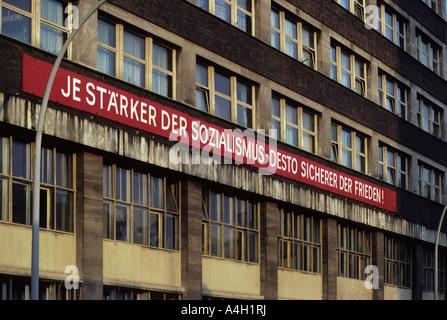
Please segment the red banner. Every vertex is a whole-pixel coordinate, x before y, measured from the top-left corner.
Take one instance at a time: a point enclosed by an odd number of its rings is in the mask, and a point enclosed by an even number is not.
[[[103,117],[140,130],[149,132],[179,142],[176,146],[185,145],[201,151],[201,159],[205,159],[204,154],[217,162],[222,157],[258,168],[260,173],[267,174],[276,174],[352,199],[390,211],[396,212],[396,192],[370,183],[299,156],[276,148],[276,142],[271,140],[267,144],[263,135],[258,134],[256,138],[252,131],[246,131],[227,129],[199,120],[187,114],[100,82],[63,69],[59,69],[50,96],[50,100],[66,106]],[[48,79],[52,68],[51,64],[23,55],[23,91],[43,98]],[[174,156],[173,160],[181,161]]]

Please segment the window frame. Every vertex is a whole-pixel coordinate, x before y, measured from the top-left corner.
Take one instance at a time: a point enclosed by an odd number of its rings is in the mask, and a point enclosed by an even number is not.
[[[417,101],[417,126],[424,131],[438,138],[441,138],[443,134],[442,129],[442,124],[443,110],[427,99],[419,95],[418,94]],[[424,107],[428,108],[429,117],[424,116]],[[436,112],[438,115],[439,121],[437,123],[433,117]],[[426,128],[424,124],[424,120],[428,120],[428,128]],[[435,131],[435,126],[439,127],[438,128],[438,132]]]
[[[417,194],[425,198],[438,202],[442,202],[443,194],[443,181],[444,177],[443,172],[421,161],[418,161],[418,172],[417,181],[418,183]],[[424,180],[424,170],[429,170],[429,177],[430,181]],[[425,185],[429,186],[430,194],[428,198],[425,194]],[[438,177],[439,183],[437,186],[436,182],[436,177]],[[437,199],[437,194],[439,195],[439,199]]]
[[[357,133],[356,131],[335,122],[331,122],[331,150],[334,151],[336,159],[334,161],[334,154],[331,155],[332,161],[352,169],[366,174],[368,171],[368,140],[366,136]],[[351,141],[351,147],[344,146],[342,142],[342,131],[344,130],[350,133]],[[344,150],[350,151],[351,157],[351,167],[343,164],[342,151]],[[364,171],[358,169],[357,156],[359,156],[364,159],[365,165]],[[363,140],[365,151],[363,152],[357,150],[357,137]],[[332,129],[336,126],[337,137],[337,141],[333,140],[332,133]]]
[[[250,129],[256,129],[256,86],[249,81],[239,76],[204,62],[197,61],[196,66],[199,65],[207,70],[207,76],[208,86],[207,86],[196,81],[196,101],[197,99],[197,91],[204,93],[206,97],[207,111],[204,111],[214,116]],[[224,99],[230,102],[231,108],[231,119],[226,119],[216,115],[216,104],[215,102],[216,96]],[[217,91],[215,83],[216,72],[225,76],[230,80],[230,96]],[[238,83],[240,83],[250,88],[251,88],[251,95],[252,105],[239,100],[237,96],[238,92]],[[251,120],[251,126],[246,126],[242,124],[238,123],[238,105],[251,110],[251,119],[246,118],[249,124]],[[197,110],[197,100],[195,107]]]
[[[278,209],[280,227],[278,239],[279,268],[291,269],[306,272],[321,274],[322,272],[322,250],[323,246],[322,231],[322,220],[317,218],[296,212],[292,210]],[[307,230],[310,234],[308,239],[305,239],[305,220],[309,220],[311,228]],[[310,256],[307,260],[310,262],[310,266],[306,264],[305,257],[305,252],[304,248],[310,248]],[[295,246],[300,246],[301,249],[299,258],[295,257]],[[287,226],[285,221],[291,219],[289,228],[290,234],[285,229]],[[300,230],[296,230],[297,222],[298,220]],[[319,256],[315,257],[315,251],[317,251]],[[318,231],[318,235],[315,235],[316,227]],[[315,259],[317,259],[317,265],[315,265]],[[300,265],[296,265],[298,261]]]
[[[335,68],[336,71],[335,80],[331,70],[331,78],[336,81],[340,84],[349,89],[364,97],[367,97],[368,88],[367,71],[367,63],[364,59],[349,51],[341,47],[340,45],[332,44],[331,47],[331,69]],[[350,87],[344,85],[342,81],[342,71],[346,72],[350,77]],[[342,54],[349,57],[350,70],[346,69],[342,64]],[[356,66],[356,62],[361,63],[363,71],[364,76],[363,78],[357,74]],[[361,85],[363,92],[357,92],[357,82]],[[335,48],[335,57],[336,61],[333,60],[333,55],[332,53]]]
[[[366,276],[365,272],[365,267],[371,264],[372,258],[372,236],[371,232],[346,225],[338,223],[337,226],[337,275],[341,277],[360,280],[365,280]],[[362,248],[360,252],[358,246],[359,244],[359,233],[363,239],[361,240]],[[349,259],[354,256],[354,266],[350,264],[351,260]],[[354,236],[354,241],[351,241],[351,236]],[[345,259],[341,259],[344,255]],[[342,234],[342,229],[344,233]]]
[[[230,16],[231,21],[227,21],[221,18],[216,15],[216,11],[215,0],[205,0],[207,3],[207,8],[203,8],[197,4],[197,6],[205,10],[214,15],[220,19],[245,32],[250,35],[255,36],[255,0],[249,0],[252,8],[252,13],[243,8],[238,5],[237,0],[220,0],[230,6]],[[251,17],[251,23],[250,27],[252,32],[248,32],[238,27],[238,11],[241,11],[245,15]]]
[[[104,184],[106,183],[106,179],[110,179],[111,189],[109,189],[111,196],[105,194],[105,186],[103,186],[103,204],[110,203],[110,212],[107,212],[108,216],[108,224],[104,220],[103,238],[112,241],[119,241],[123,242],[151,248],[175,251],[179,251],[181,246],[180,241],[181,236],[180,232],[181,228],[181,181],[175,181],[165,176],[162,177],[146,172],[132,168],[121,167],[116,164],[103,164],[103,170],[110,168],[111,172],[111,176],[104,177]],[[129,207],[128,227],[129,233],[126,240],[117,239],[116,216],[116,209],[117,205],[125,206]],[[147,243],[138,243],[135,239],[135,208],[143,209],[146,215]],[[163,208],[156,208],[151,206],[151,176],[159,179],[163,179]],[[116,175],[117,169],[129,172],[129,183],[126,188],[130,188],[128,191],[128,200],[117,199],[116,192],[116,183],[117,185]],[[147,204],[138,203],[134,201],[134,181],[135,173],[142,175],[147,177],[146,194]],[[167,247],[167,217],[174,214],[177,218],[176,233],[174,241],[174,249]],[[168,210],[167,206],[168,194],[168,188],[174,185],[177,185],[177,193],[178,199],[175,199],[178,207],[176,212]],[[156,214],[158,223],[157,238],[156,245],[151,244],[151,216]],[[103,212],[103,219],[105,218],[106,212]],[[112,234],[104,234],[107,227],[107,232]]]
[[[48,20],[41,17],[41,0],[30,0],[31,11],[29,12],[8,3],[4,1],[0,1],[0,9],[6,8],[7,9],[14,12],[27,17],[31,19],[30,41],[29,45],[39,48],[41,48],[41,23],[62,32],[66,34],[64,41],[68,38],[73,30],[72,28],[67,28],[63,26]],[[64,17],[67,17],[66,8],[72,7],[72,2],[68,2],[56,0],[56,2],[62,3],[64,7]],[[72,44],[70,44],[67,49],[65,56],[68,60],[72,60]],[[0,34],[3,34],[2,25],[3,12],[0,15]],[[58,54],[41,49],[51,54],[57,55]]]
[[[76,211],[76,153],[64,153],[58,147],[44,148],[41,149],[51,151],[51,176],[52,174],[51,182],[46,182],[41,176],[40,187],[40,192],[46,192],[46,213],[40,212],[40,228],[42,228],[56,232],[75,233]],[[7,189],[7,206],[0,208],[0,210],[7,209],[6,214],[0,212],[0,220],[8,223],[24,225],[30,226],[32,222],[32,190],[34,178],[34,161],[31,160],[34,158],[34,142],[25,142],[20,140],[16,140],[13,136],[0,136],[0,140],[8,142],[8,165],[7,172],[0,171],[0,182],[6,181]],[[58,191],[68,192],[72,195],[70,220],[69,223],[69,230],[57,229],[57,200],[56,196]],[[14,221],[13,210],[13,185],[19,185],[26,188],[27,197],[25,200],[25,223],[18,222]],[[23,145],[27,148],[26,163],[28,173],[26,177],[21,177],[14,175],[13,168],[13,143],[15,142]],[[62,186],[57,183],[57,154],[63,154],[70,157],[70,168],[67,168],[70,175],[70,186]],[[45,161],[41,161],[41,166],[45,165]],[[44,204],[41,197],[40,205]],[[4,150],[0,150],[3,154]],[[3,199],[3,195],[0,195]]]
[[[363,21],[365,20],[365,5],[364,0],[359,0],[363,2],[361,3],[356,0],[349,0],[349,9],[344,7],[341,2],[341,0],[333,0],[343,8],[347,10],[351,13],[358,18]],[[361,16],[358,15],[356,11],[357,7],[360,10],[361,14]]]
[[[387,236],[385,236],[384,247],[384,283],[387,285],[395,286],[403,288],[412,288],[412,275],[413,271],[412,262],[412,250],[411,245],[401,240]]]
[[[253,264],[259,264],[261,260],[260,254],[261,246],[260,211],[260,203],[251,202],[249,198],[239,197],[229,193],[217,192],[210,189],[204,189],[202,192],[202,255],[215,258],[248,263]],[[211,198],[212,194],[219,196],[220,202],[218,206],[220,209],[220,221],[212,219],[211,205]],[[245,225],[239,225],[237,212],[238,200],[245,204],[246,212],[245,221]],[[233,236],[233,243],[229,246],[230,253],[230,257],[226,257],[226,252],[225,229],[234,229]],[[225,222],[225,199],[232,199],[231,204],[234,210],[230,211],[232,218],[229,222]],[[212,230],[213,225],[219,232],[220,236],[217,238],[220,243],[220,247],[215,247],[216,253],[213,253]],[[249,224],[249,208],[250,204],[255,211],[253,215],[255,227],[251,228]],[[251,233],[256,235],[255,251],[253,252],[250,249],[251,241],[248,240]],[[239,242],[239,235],[242,235]],[[253,253],[255,256],[253,260],[252,258]]]
[[[409,170],[409,160],[407,156],[385,145],[386,144],[379,143],[379,178],[386,182],[394,185],[403,189],[408,190]],[[394,174],[393,178],[394,183],[389,182],[388,178],[388,174],[389,170],[395,173]],[[399,176],[401,173],[405,178],[405,185],[402,187],[399,182]],[[402,170],[399,166],[399,156],[405,164],[406,171]],[[389,164],[388,153],[392,153],[394,158],[393,165]],[[381,155],[380,149],[382,149],[382,160],[380,159]],[[380,169],[380,168],[382,167],[382,173]]]
[[[378,104],[385,109],[391,112],[405,120],[407,119],[407,115],[408,113],[407,109],[408,103],[408,89],[403,85],[399,82],[393,78],[382,72],[379,72],[378,81],[378,89],[379,95],[378,100]],[[393,83],[393,88],[394,94],[389,92],[388,91],[387,83]],[[392,108],[395,110],[390,110],[387,103],[388,99],[392,102]],[[400,89],[403,95],[403,100],[398,98],[398,93]],[[398,113],[398,106],[401,105],[403,115]]]
[[[123,24],[114,22],[101,16],[98,16],[98,21],[101,20],[106,23],[115,27],[115,47],[113,47],[101,42],[97,39],[96,43],[97,47],[97,52],[99,47],[112,52],[115,54],[115,75],[104,73],[131,84],[167,97],[176,100],[176,49],[159,41],[153,37],[148,35],[143,35],[145,32],[135,32],[133,28]],[[140,86],[126,81],[124,78],[124,59],[126,58],[132,60],[144,66],[144,86]],[[144,40],[145,48],[144,52],[145,58],[143,59],[134,56],[124,51],[124,43],[125,31]],[[171,62],[172,70],[165,69],[153,63],[153,50],[155,44],[171,51]],[[172,95],[164,95],[153,90],[153,71],[158,71],[166,75],[171,78],[171,88],[166,89],[172,91]]]
[[[273,93],[272,98],[272,106],[274,99],[279,101],[280,111],[280,117],[275,116],[272,111],[271,118],[273,120],[279,121],[280,127],[279,140],[287,143],[287,126],[290,126],[297,130],[297,137],[298,145],[289,144],[291,145],[311,153],[316,154],[318,149],[318,114],[310,109],[303,107],[296,103],[288,99],[279,96]],[[313,132],[304,128],[303,121],[303,113],[305,112],[313,116],[313,124],[316,131]],[[297,125],[291,122],[287,121],[286,112],[286,108],[288,105],[297,109]],[[304,140],[304,133],[313,137],[313,151],[304,149]]]
[[[441,49],[439,45],[438,45],[431,39],[427,36],[423,34],[417,30],[415,38],[416,46],[415,44],[416,49],[415,54],[416,59],[423,65],[438,75],[442,74],[441,73]],[[422,44],[425,44],[427,47],[427,52],[426,55],[422,49]],[[424,59],[425,55],[427,58],[427,66],[424,62]],[[436,56],[434,58],[433,53],[436,53]]]
[[[317,57],[317,31],[312,27],[296,19],[289,19],[288,15],[283,11],[275,8],[271,8],[271,16],[275,11],[279,17],[279,29],[271,24],[271,32],[275,32],[279,34],[280,42],[280,48],[275,48],[286,54],[291,57],[296,59],[300,62],[315,70],[318,70]],[[309,47],[303,43],[303,28],[307,28],[312,34],[314,44],[314,48]],[[296,44],[297,52],[297,56],[296,58],[286,52],[286,39],[288,39]],[[286,21],[288,21],[296,26],[297,30],[297,38],[293,38],[292,36],[286,34]],[[303,51],[307,51],[312,57],[311,65],[307,65],[304,60]],[[271,45],[274,47],[272,42]]]
[[[380,14],[378,18],[379,23],[377,31],[381,34],[386,38],[391,41],[396,45],[406,51],[407,45],[406,35],[407,33],[407,24],[402,17],[392,10],[385,4],[377,4],[378,11]],[[386,17],[387,12],[392,18],[392,25],[386,24]],[[392,39],[389,39],[386,34],[386,30],[387,26],[392,32]],[[404,34],[398,32],[398,23],[400,23]],[[402,46],[400,45],[399,38],[403,38],[403,42]]]

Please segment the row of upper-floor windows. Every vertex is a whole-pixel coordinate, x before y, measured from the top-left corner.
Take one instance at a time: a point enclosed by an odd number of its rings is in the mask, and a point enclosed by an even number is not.
[[[98,70],[136,85],[169,97],[175,97],[176,69],[176,50],[160,40],[134,32],[123,25],[100,18],[98,22],[97,60]],[[196,65],[196,108],[216,116],[248,128],[256,129],[256,84],[251,81],[205,61],[198,61]],[[318,114],[309,109],[294,106],[295,102],[273,97],[272,102],[271,129],[277,129],[276,138],[294,146],[313,153],[318,153]],[[298,57],[305,63],[316,66],[316,33],[311,31],[303,23],[293,23],[287,19],[284,12],[272,10],[272,34],[279,34],[279,47]],[[367,63],[361,57],[334,42],[331,46],[331,77],[346,87],[363,95],[367,95]],[[377,82],[378,104],[406,120],[409,106],[410,89],[380,70]],[[366,138],[353,137],[352,142],[344,145],[340,142],[342,134],[336,137],[332,131],[332,160],[362,172],[366,173],[368,164],[366,148],[367,144]],[[411,103],[416,106],[417,119],[413,120],[419,127],[437,137],[441,137],[443,109],[419,94],[417,100]],[[50,17],[64,8],[55,0],[43,0],[39,2],[42,12],[41,16]],[[32,2],[24,0],[15,4],[25,11],[30,8],[25,5]],[[7,11],[10,5],[6,1],[2,3]]]
[[[145,36],[118,23],[113,23],[101,18],[98,20],[97,51],[97,70],[128,82],[174,99],[176,91],[176,51],[174,47],[150,36]],[[250,128],[254,128],[254,90],[252,86],[234,77],[222,76],[223,72],[197,64],[197,90],[205,89],[202,94],[198,92],[196,105],[199,109]],[[11,4],[7,1],[3,2],[2,33],[25,42],[31,43],[56,54],[60,48],[69,31],[63,27],[64,14],[62,2],[55,0],[36,0],[40,8],[40,15],[34,20],[41,24],[31,23],[34,13],[29,17],[21,17],[28,9],[32,14],[34,6],[32,0],[24,0]],[[317,32],[304,23],[290,20],[283,11],[274,10],[272,12],[272,45],[313,68],[317,68]],[[368,93],[368,79],[369,65],[365,59],[332,40],[331,46],[330,77],[344,86],[366,97]],[[377,104],[407,120],[409,88],[382,73],[377,80],[379,91]],[[417,124],[424,130],[440,137],[439,127],[443,109],[425,100],[417,102],[418,115]],[[418,59],[433,70],[440,70],[440,54],[437,46],[429,41],[421,33],[416,38]],[[388,25],[387,20],[395,21],[395,18],[388,18],[384,10],[384,26]],[[395,32],[384,31],[396,38],[399,28],[394,28]],[[47,32],[43,29],[52,27],[52,32]],[[26,25],[23,21],[29,21],[30,26]],[[233,96],[242,98],[234,101]],[[204,68],[209,68],[206,75]]]

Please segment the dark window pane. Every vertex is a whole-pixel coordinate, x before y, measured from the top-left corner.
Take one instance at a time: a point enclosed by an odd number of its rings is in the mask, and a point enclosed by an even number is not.
[[[73,193],[69,191],[61,190],[56,190],[56,230],[68,232],[73,232],[74,230],[73,225],[74,221],[73,212],[74,211],[73,204]]]
[[[17,223],[30,225],[30,214],[31,210],[30,206],[31,186],[27,184],[13,182],[12,187],[12,219],[14,223]]]
[[[30,44],[31,42],[31,18],[25,16],[14,11],[10,10],[6,8],[2,8],[2,34],[20,41]]]

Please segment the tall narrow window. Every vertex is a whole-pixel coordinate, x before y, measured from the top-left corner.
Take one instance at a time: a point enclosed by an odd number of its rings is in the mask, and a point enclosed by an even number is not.
[[[434,72],[439,75],[440,73],[440,60],[441,50],[439,46],[433,41],[426,36],[418,32],[415,37],[416,47],[416,59],[424,65]]]
[[[408,185],[408,158],[402,154],[384,145],[379,145],[379,178],[389,183],[397,186],[401,188],[407,189]]]
[[[249,34],[254,35],[254,27],[255,23],[254,14],[254,0],[197,0],[196,5],[205,10],[213,14],[219,18],[235,26],[245,32]]]
[[[384,246],[385,252],[384,256],[385,262],[384,280],[386,284],[407,288],[411,288],[412,284],[412,261],[411,246],[406,242],[386,236]]]
[[[422,0],[423,4],[424,3],[428,6],[433,10],[438,13],[439,11],[439,5],[438,0]]]
[[[196,108],[248,128],[254,128],[255,87],[247,81],[229,73],[211,66],[206,66],[200,63],[196,63]]]
[[[66,232],[74,232],[74,199],[75,195],[74,168],[74,155],[62,152],[55,148],[47,148],[43,147],[41,155],[40,216],[40,227],[48,229]],[[0,167],[0,220],[21,224],[31,225],[31,217],[32,163],[32,144],[14,140],[12,137],[0,137],[0,150],[1,154]]]
[[[171,98],[175,98],[175,50],[158,42],[151,37],[129,30],[121,24],[114,24],[102,19],[98,19],[97,63],[98,70],[111,76],[116,77],[132,84]]]
[[[130,242],[142,245],[173,250],[179,250],[180,184],[167,178],[154,176],[131,169],[126,169],[113,165],[104,165],[103,170],[103,236],[107,239]]]
[[[403,19],[397,14],[384,4],[377,5],[378,9],[377,13],[378,15],[378,26],[377,31],[401,48],[405,50],[406,46],[405,40],[406,36],[406,25]]]
[[[333,0],[347,10],[349,11],[359,18],[359,19],[364,20],[365,8],[364,0]]]
[[[406,120],[407,108],[407,89],[401,84],[389,76],[385,74],[380,74],[378,78],[378,85],[379,97],[378,104],[389,111]]]
[[[418,127],[427,132],[439,138],[441,137],[441,125],[442,113],[441,109],[423,97],[419,96],[417,103],[417,123]]]
[[[272,129],[276,129],[277,134],[276,138],[287,143],[304,150],[312,153],[316,153],[317,147],[317,114],[311,111],[283,98],[273,97],[272,100]]]
[[[4,0],[1,5],[2,6],[1,25],[1,33],[5,35],[40,48],[53,54],[58,55],[71,30],[65,26],[66,15],[65,10],[65,2],[56,0]],[[71,55],[69,47],[66,57],[70,58]],[[66,5],[70,6],[71,2]]]
[[[418,165],[418,188],[417,193],[424,197],[438,202],[442,202],[442,186],[443,174],[438,170],[424,163],[420,162]]]
[[[321,220],[283,209],[279,211],[279,219],[281,226],[279,238],[279,258],[280,267],[293,269],[315,273],[321,273]]]
[[[306,65],[314,69],[317,69],[316,58],[316,53],[317,33],[307,25],[287,17],[284,11],[279,11],[275,9],[272,9],[271,14],[271,45],[277,49],[296,59]]]
[[[342,48],[340,46],[332,45],[331,48],[331,78],[339,83],[363,96],[366,96],[367,90],[366,74],[367,72],[367,64],[362,59]]]
[[[366,148],[367,142],[366,138],[351,130],[340,125],[332,123],[331,128],[331,134],[332,140],[331,147],[332,161],[366,174],[367,168],[367,159],[366,155],[367,153]]]
[[[337,245],[337,254],[338,276],[354,279],[365,280],[365,267],[371,264],[371,257],[372,253],[371,246],[371,233],[367,231],[362,230],[348,226],[338,224]]]
[[[203,243],[203,254],[218,257],[229,259],[256,263],[259,262],[259,205],[246,200],[226,194],[213,192],[214,191],[204,190],[203,195],[202,217]]]

